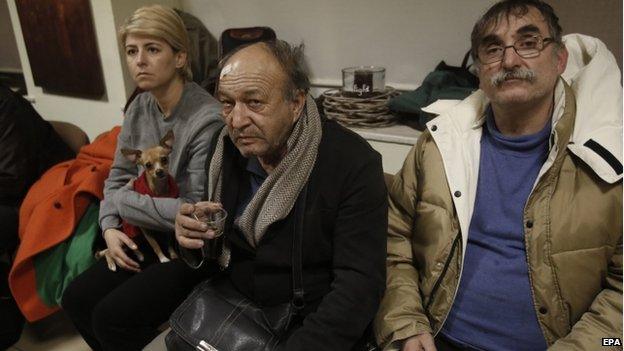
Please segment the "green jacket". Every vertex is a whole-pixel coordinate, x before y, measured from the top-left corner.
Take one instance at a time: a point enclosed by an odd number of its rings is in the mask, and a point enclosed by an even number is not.
[[[619,96],[620,105],[612,103],[613,111],[602,116],[578,116],[576,106],[579,99],[585,104],[588,97],[578,95],[582,90],[574,90],[561,80],[556,89],[556,104],[549,156],[540,173],[525,207],[524,215],[527,261],[536,316],[550,350],[593,350],[602,348],[602,337],[622,337],[622,245],[621,90],[610,93]],[[399,349],[404,339],[423,332],[438,333],[453,303],[459,283],[478,177],[479,149],[484,112],[488,103],[482,91],[478,91],[451,110],[428,123],[428,129],[419,139],[390,187],[387,272],[387,289],[375,322],[376,337],[381,346],[388,350]],[[606,162],[604,153],[578,151],[579,142],[594,140],[612,156],[611,163]],[[584,117],[602,118],[595,130],[577,131],[575,124],[587,125]],[[610,132],[601,127],[608,124],[605,118],[613,119]]]

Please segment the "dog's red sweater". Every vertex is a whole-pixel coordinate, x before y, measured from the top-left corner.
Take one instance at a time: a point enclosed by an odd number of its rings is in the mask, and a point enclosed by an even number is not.
[[[152,192],[148,185],[147,178],[145,170],[134,182],[134,189],[137,193],[142,194],[149,195],[153,197],[164,197],[177,198],[179,195],[179,190],[177,185],[171,175],[167,175],[168,189],[168,193],[163,195],[157,196]],[[141,234],[141,232],[137,226],[131,224],[124,220],[122,223],[122,230],[128,237],[133,238]]]

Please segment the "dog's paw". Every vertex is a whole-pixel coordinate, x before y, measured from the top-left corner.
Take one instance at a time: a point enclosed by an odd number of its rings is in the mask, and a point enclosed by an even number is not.
[[[159,260],[161,263],[170,262],[170,259],[169,259],[163,255],[164,256],[159,257]]]
[[[179,258],[179,257],[173,248],[169,248],[168,252],[171,259],[172,260]]]

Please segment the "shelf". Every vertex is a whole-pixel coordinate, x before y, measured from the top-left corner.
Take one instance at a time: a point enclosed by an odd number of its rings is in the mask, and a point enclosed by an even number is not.
[[[418,138],[422,132],[405,125],[399,124],[388,127],[374,128],[364,128],[348,127],[351,129],[366,139],[366,140],[398,144],[407,145],[411,146],[415,144]]]

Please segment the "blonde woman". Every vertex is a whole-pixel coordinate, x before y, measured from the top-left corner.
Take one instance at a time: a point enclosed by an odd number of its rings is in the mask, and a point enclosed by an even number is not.
[[[74,280],[64,293],[62,305],[88,344],[95,350],[140,350],[157,334],[157,327],[166,321],[173,310],[206,273],[199,270],[194,271],[179,260],[161,263],[141,238],[132,239],[122,231],[122,219],[134,225],[173,234],[175,215],[181,202],[198,202],[203,194],[205,175],[204,165],[209,142],[222,125],[219,103],[197,84],[193,83],[188,57],[189,41],[183,22],[173,9],[160,6],[148,6],[137,9],[119,30],[120,42],[124,49],[128,70],[137,86],[146,92],[137,96],[128,108],[119,138],[114,162],[104,188],[104,199],[100,205],[100,224],[109,254],[109,261],[102,259]],[[169,159],[169,170],[179,188],[179,198],[154,198],[134,192],[131,181],[142,171],[120,153],[121,148],[143,149],[156,145],[169,130],[173,130],[175,139]],[[139,260],[138,249],[144,256],[144,260]]]

